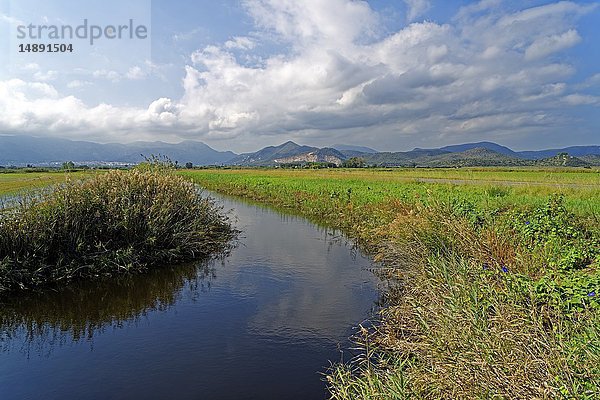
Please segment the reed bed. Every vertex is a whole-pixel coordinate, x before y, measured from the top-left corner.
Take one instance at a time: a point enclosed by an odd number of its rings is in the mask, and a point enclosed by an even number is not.
[[[0,213],[0,294],[40,288],[74,280],[103,277],[117,274],[142,272],[152,267],[202,258],[226,249],[235,234],[227,218],[212,200],[201,195],[193,183],[162,169],[149,168],[145,170],[115,171],[98,174],[87,180],[71,181],[54,188],[22,197],[18,204]]]

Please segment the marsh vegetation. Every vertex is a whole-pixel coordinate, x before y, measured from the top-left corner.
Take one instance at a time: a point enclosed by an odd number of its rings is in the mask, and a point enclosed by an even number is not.
[[[84,278],[97,278],[123,273],[140,272],[157,265],[176,263],[205,257],[226,248],[235,233],[225,216],[211,199],[202,196],[194,184],[162,168],[147,168],[143,170],[99,172],[88,179],[67,181],[55,187],[23,195],[16,204],[0,212],[0,294],[12,291],[28,290]]]
[[[326,377],[333,399],[458,398],[597,398],[600,394],[600,325],[598,296],[600,292],[600,189],[597,172],[575,172],[567,170],[545,170],[515,172],[488,170],[459,171],[481,182],[476,185],[417,182],[412,174],[428,172],[382,171],[318,171],[237,170],[233,171],[197,171],[186,173],[203,186],[226,193],[250,198],[298,213],[345,232],[382,263],[378,273],[390,284],[385,296],[385,304],[372,327],[361,329],[355,340],[363,349],[362,354],[350,363],[336,365]],[[522,183],[533,182],[537,184],[502,185],[498,181],[519,181],[520,175]],[[436,169],[434,176],[447,173]],[[586,182],[578,187],[569,184]]]

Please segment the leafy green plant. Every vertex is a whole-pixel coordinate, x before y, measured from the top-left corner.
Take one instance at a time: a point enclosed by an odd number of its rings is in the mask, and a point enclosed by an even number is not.
[[[551,197],[548,203],[529,212],[520,213],[515,220],[515,224],[526,246],[532,251],[543,251],[546,255],[547,265],[551,268],[566,271],[584,268],[593,263],[595,259],[600,253],[600,240],[587,229],[579,223],[577,217],[566,210],[563,196],[556,195]]]

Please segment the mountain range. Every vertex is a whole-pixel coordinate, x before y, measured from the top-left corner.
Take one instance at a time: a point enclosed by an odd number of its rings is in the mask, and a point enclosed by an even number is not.
[[[507,147],[491,142],[470,143],[427,149],[416,148],[412,151],[400,152],[381,152],[367,147],[339,144],[321,148],[297,144],[289,141],[278,146],[269,146],[255,152],[239,154],[228,151],[218,151],[201,142],[195,141],[186,141],[176,144],[160,142],[137,142],[126,144],[111,143],[103,144],[92,142],[25,136],[0,136],[0,166],[46,165],[61,164],[66,161],[72,161],[78,164],[86,164],[95,165],[107,163],[124,164],[134,164],[142,161],[150,155],[163,155],[182,164],[209,165],[256,166],[295,165],[310,163],[327,163],[340,165],[350,158],[359,157],[368,165],[384,166],[421,167],[496,166],[517,166],[536,165],[579,166],[600,165],[600,146],[575,146],[557,149],[530,151],[514,151]]]
[[[126,144],[111,143],[103,144],[92,142],[50,138],[42,138],[27,136],[0,136],[0,165],[21,165],[25,164],[42,165],[72,161],[78,164],[87,163],[91,164],[106,163],[114,163],[133,164],[141,162],[150,155],[165,155],[172,159],[182,162],[191,162],[198,165],[222,164],[235,157],[235,153],[229,151],[223,152],[216,151],[204,143],[196,141],[186,141],[176,144],[172,144],[161,142],[137,142]]]

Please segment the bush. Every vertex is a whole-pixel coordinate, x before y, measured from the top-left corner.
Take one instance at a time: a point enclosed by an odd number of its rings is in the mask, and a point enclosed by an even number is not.
[[[107,276],[119,273],[143,271],[149,267],[167,263],[174,263],[208,256],[225,248],[235,233],[225,217],[210,199],[202,197],[193,183],[162,170],[149,168],[145,170],[111,171],[86,181],[68,183],[53,190],[23,199],[18,207],[0,213],[0,293],[17,289],[29,289],[80,278]]]

